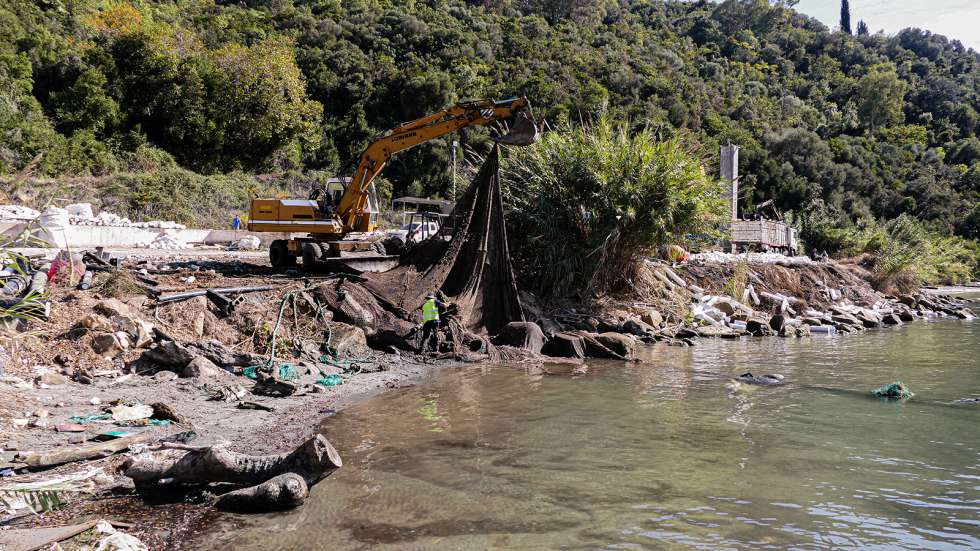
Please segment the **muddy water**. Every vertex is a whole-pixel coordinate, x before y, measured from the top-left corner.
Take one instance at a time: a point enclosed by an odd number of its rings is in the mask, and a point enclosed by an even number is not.
[[[308,505],[290,513],[252,517],[225,517],[192,544],[200,549],[484,549],[783,548],[826,549],[842,547],[932,549],[980,548],[980,405],[952,406],[953,399],[980,395],[980,322],[931,321],[844,337],[708,341],[693,349],[650,347],[642,363],[594,362],[587,376],[571,378],[513,366],[483,366],[447,372],[420,386],[386,394],[325,420],[321,429],[343,454],[347,466],[315,487]],[[908,403],[888,403],[866,396],[869,389],[894,380],[904,380],[918,396]],[[784,374],[790,383],[777,389],[731,385],[729,376],[747,371]]]

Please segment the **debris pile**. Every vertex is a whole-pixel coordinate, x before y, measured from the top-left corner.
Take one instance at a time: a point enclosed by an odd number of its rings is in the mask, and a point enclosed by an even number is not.
[[[186,229],[185,225],[170,221],[162,221],[156,220],[144,222],[134,222],[129,219],[104,210],[95,216],[91,203],[77,203],[67,205],[63,208],[50,206],[42,213],[31,208],[18,205],[0,205],[0,220],[21,221],[30,221],[37,220],[45,227],[64,227],[69,225],[125,227],[161,229]]]
[[[175,236],[163,233],[157,236],[153,241],[146,244],[145,247],[150,249],[173,250],[180,250],[193,248],[193,246],[181,240]]]

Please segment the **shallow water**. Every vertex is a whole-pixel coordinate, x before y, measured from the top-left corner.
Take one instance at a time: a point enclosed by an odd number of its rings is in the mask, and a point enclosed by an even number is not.
[[[321,429],[343,455],[346,466],[314,487],[307,505],[287,514],[224,517],[211,531],[196,538],[192,547],[250,549],[617,549],[882,548],[935,549],[980,548],[980,404],[951,406],[953,400],[980,394],[980,323],[939,320],[845,336],[792,340],[780,338],[702,341],[696,348],[648,347],[642,363],[591,362],[588,375],[575,378],[511,366],[476,366],[443,373],[416,387],[388,393],[326,419]],[[907,403],[881,401],[868,396],[869,389],[902,379],[917,395]],[[780,387],[748,387],[731,384],[730,376],[745,372],[785,374],[788,384]]]

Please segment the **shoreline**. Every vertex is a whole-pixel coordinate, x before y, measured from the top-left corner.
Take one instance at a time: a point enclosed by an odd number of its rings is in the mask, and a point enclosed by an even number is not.
[[[234,402],[213,399],[217,387],[220,393],[249,382],[240,374],[243,366],[263,358],[255,347],[257,329],[282,316],[282,303],[289,294],[313,293],[322,278],[305,273],[288,277],[231,255],[196,251],[194,255],[155,254],[140,250],[135,265],[166,294],[201,288],[272,284],[275,290],[252,294],[234,315],[218,317],[204,297],[164,306],[137,294],[114,300],[98,292],[52,287],[52,316],[45,325],[48,333],[11,368],[24,384],[0,384],[0,396],[7,408],[0,417],[6,423],[15,415],[31,423],[2,435],[8,462],[14,450],[55,450],[76,445],[80,436],[51,430],[73,415],[91,415],[118,400],[142,404],[165,403],[185,419],[166,427],[134,428],[160,436],[194,430],[196,446],[231,441],[231,449],[253,455],[288,451],[315,433],[321,421],[336,412],[390,390],[413,386],[442,369],[466,365],[455,359],[436,359],[409,353],[392,353],[369,349],[362,329],[332,321],[332,345],[339,349],[337,358],[358,358],[354,374],[343,361],[320,363],[302,348],[304,342],[318,339],[319,318],[293,313],[284,325],[291,351],[288,358],[303,375],[295,393],[286,397],[237,397],[275,410],[239,409]],[[528,301],[527,312],[553,338],[556,333],[578,331],[600,336],[615,332],[631,342],[624,347],[624,357],[640,342],[687,346],[700,338],[735,338],[764,335],[801,338],[808,309],[821,308],[827,323],[838,324],[844,333],[885,325],[876,313],[905,303],[888,301],[849,268],[838,263],[749,264],[746,280],[751,314],[738,311],[746,306],[733,299],[716,302],[738,273],[734,265],[698,263],[676,267],[648,261],[644,295],[547,309]],[[132,482],[117,472],[125,453],[89,462],[73,463],[17,476],[4,482],[43,480],[95,467],[106,473],[93,488],[108,499],[83,499],[50,513],[3,522],[5,529],[59,525],[87,515],[103,515],[138,525],[127,530],[155,549],[169,548],[210,518],[209,504],[156,503],[132,493]],[[107,320],[128,317],[156,325],[153,342],[104,355],[96,353],[90,346],[99,330],[81,326],[93,312]],[[146,356],[170,339],[210,360],[191,375],[184,367],[146,366]],[[343,384],[327,387],[309,383],[329,371],[343,379]],[[104,428],[120,428],[111,422],[86,424],[84,436],[93,437]],[[689,318],[688,309],[700,308],[706,318]],[[867,307],[837,311],[852,300]],[[550,358],[557,363],[575,363],[575,358]],[[539,354],[532,361],[547,364],[550,359]],[[710,318],[723,308],[723,323]],[[930,311],[915,298],[917,312]],[[44,410],[44,417],[30,414]]]

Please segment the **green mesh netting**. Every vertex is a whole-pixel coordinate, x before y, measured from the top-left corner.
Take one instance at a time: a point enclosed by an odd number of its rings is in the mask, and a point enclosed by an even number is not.
[[[343,379],[340,375],[334,374],[330,374],[323,378],[317,380],[316,383],[325,386],[335,386],[343,384]]]
[[[299,378],[299,373],[292,364],[284,363],[279,366],[279,380],[293,380]],[[242,375],[254,380],[257,379],[257,370],[265,366],[257,365],[245,367],[242,371]]]
[[[883,398],[892,398],[907,399],[912,397],[915,395],[900,381],[898,381],[872,390],[871,394],[876,397]]]

